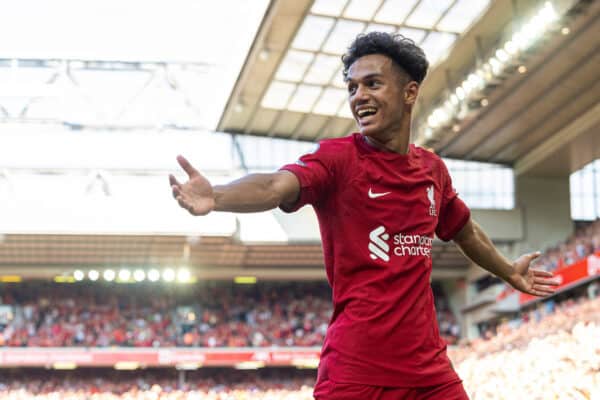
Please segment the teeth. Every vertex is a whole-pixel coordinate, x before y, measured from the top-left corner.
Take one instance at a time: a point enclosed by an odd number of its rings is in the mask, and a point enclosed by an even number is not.
[[[374,108],[363,108],[365,109],[358,110],[357,113],[359,117],[361,117],[368,113],[375,113],[376,111],[376,109]]]

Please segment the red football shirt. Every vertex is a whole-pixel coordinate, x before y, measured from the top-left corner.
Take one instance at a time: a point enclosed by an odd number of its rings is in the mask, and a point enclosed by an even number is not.
[[[354,134],[348,137],[322,141],[315,152],[302,156],[298,162],[282,167],[298,176],[301,187],[300,196],[293,208],[284,210],[290,212],[310,203],[314,208],[319,221],[327,276],[333,291],[333,313],[322,350],[319,372],[333,381],[392,387],[408,387],[431,386],[459,379],[446,356],[446,345],[439,335],[430,280],[432,264],[431,249],[434,233],[443,240],[450,240],[468,221],[471,212],[453,190],[450,177],[442,160],[433,153],[412,145],[406,155],[381,151],[368,144],[362,135]]]

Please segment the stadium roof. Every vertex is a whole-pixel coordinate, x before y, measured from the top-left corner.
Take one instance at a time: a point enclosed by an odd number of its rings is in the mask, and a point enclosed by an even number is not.
[[[127,0],[94,0],[82,2],[74,0],[26,0],[2,5],[0,15],[0,95],[0,122],[43,122],[78,127],[100,128],[113,127],[118,129],[139,128],[155,129],[167,125],[184,126],[199,129],[214,130],[268,5],[268,0],[223,0],[212,2],[185,0]]]
[[[344,135],[355,128],[346,104],[339,57],[356,33],[377,30],[401,32],[423,46],[433,66],[422,88],[415,116],[413,140],[447,157],[498,162],[514,166],[517,174],[566,176],[600,155],[597,135],[599,94],[596,70],[600,55],[597,49],[599,3],[583,0],[523,1],[489,0],[225,0],[208,4],[187,0],[145,2],[140,0],[121,2],[114,0],[85,2],[25,0],[4,7],[0,16],[0,55],[0,128],[17,123],[41,129],[33,124],[51,124],[73,130],[91,129],[117,132],[171,129],[224,132],[313,141],[327,137]]]
[[[596,2],[567,0],[547,2],[498,0],[488,6],[488,1],[358,1],[292,1],[273,1],[218,125],[220,131],[308,140],[339,136],[354,130],[355,124],[350,117],[340,70],[340,54],[357,33],[377,29],[404,33],[422,45],[433,65],[422,88],[413,129],[415,141],[447,157],[498,162],[514,166],[517,174],[566,176],[600,155],[600,143],[596,133],[600,116],[597,105],[600,98],[596,67],[600,60],[597,44],[600,5]]]
[[[453,46],[488,6],[489,1],[447,0],[316,0],[288,1],[274,1],[263,24],[219,125],[219,130],[310,140],[339,135],[352,129],[354,125],[346,100],[347,96],[341,72],[341,56],[357,34],[376,30],[403,34],[423,47],[431,64],[435,66],[446,57]]]
[[[232,236],[134,235],[115,235],[23,234],[0,235],[0,281],[17,274],[28,279],[45,279],[57,276],[72,276],[75,270],[88,271],[92,269],[100,270],[141,269],[191,267],[193,276],[199,280],[225,280],[240,276],[251,276],[267,280],[313,280],[325,278],[321,246],[317,243],[260,244],[242,243]],[[465,277],[467,261],[455,245],[436,241],[432,249],[432,259],[435,266],[432,275],[434,279]]]

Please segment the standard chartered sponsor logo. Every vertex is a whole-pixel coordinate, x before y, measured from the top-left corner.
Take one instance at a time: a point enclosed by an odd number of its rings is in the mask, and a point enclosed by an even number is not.
[[[394,235],[392,239],[392,249],[388,241],[391,237],[386,231],[385,227],[382,225],[369,232],[369,240],[368,248],[370,252],[370,257],[374,260],[380,259],[387,262],[390,260],[390,254],[401,257],[410,256],[420,256],[431,257],[431,251],[433,238],[417,234],[407,234],[399,233]]]
[[[394,243],[397,247],[394,247],[394,254],[398,256],[423,256],[430,257],[432,244],[433,239],[431,237],[414,234],[405,234],[399,233],[394,236]]]
[[[389,235],[385,231],[385,226],[379,226],[370,232],[369,236],[370,240],[368,247],[370,252],[370,257],[375,261],[378,257],[384,261],[389,261],[389,252],[390,248],[387,242],[385,242],[389,239]]]

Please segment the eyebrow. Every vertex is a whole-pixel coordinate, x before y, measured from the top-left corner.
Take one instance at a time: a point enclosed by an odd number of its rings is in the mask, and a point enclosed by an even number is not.
[[[367,75],[366,75],[359,79],[357,80],[364,80],[376,77],[380,77],[384,75],[380,73],[372,73]],[[356,81],[356,79],[354,79],[354,80],[347,77],[345,80],[346,83],[348,83],[352,81]]]

